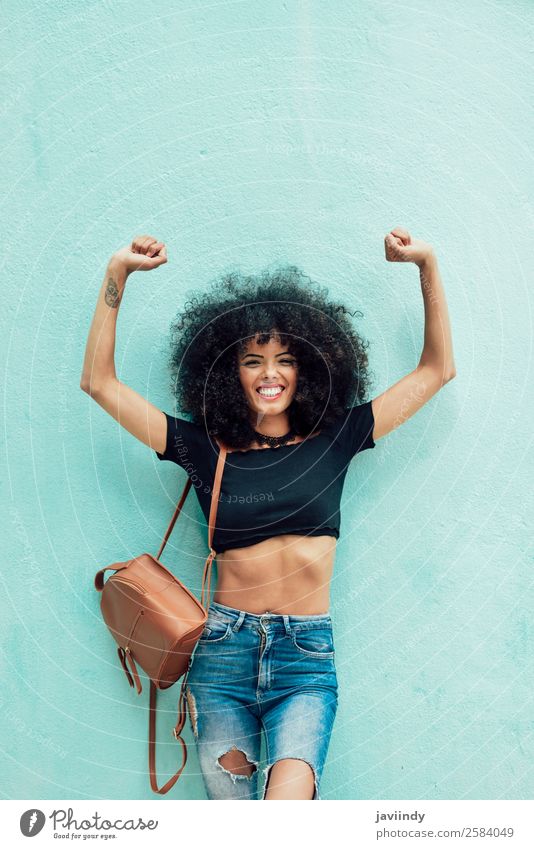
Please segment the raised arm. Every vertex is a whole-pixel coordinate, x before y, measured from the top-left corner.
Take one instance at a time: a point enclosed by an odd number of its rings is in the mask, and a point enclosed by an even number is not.
[[[167,261],[165,244],[149,236],[140,236],[135,238],[130,246],[120,249],[110,259],[98,298],[87,341],[80,387],[127,430],[146,445],[162,453],[165,449],[167,424],[164,413],[132,389],[117,379],[114,360],[117,315],[129,275],[136,270],[152,270]]]
[[[371,401],[375,423],[373,434],[375,441],[390,432],[412,416],[445,384],[456,376],[456,371],[453,354],[451,331],[446,300],[435,254],[431,246],[410,236],[407,230],[397,227],[385,236],[385,246],[386,260],[394,262],[414,262],[419,269],[425,316],[424,343],[418,367]]]

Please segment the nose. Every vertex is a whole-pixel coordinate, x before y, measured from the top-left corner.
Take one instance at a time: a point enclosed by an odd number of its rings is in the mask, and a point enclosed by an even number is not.
[[[268,380],[273,379],[273,383],[278,377],[278,368],[276,363],[266,363],[264,369],[263,375],[264,379]]]
[[[264,364],[263,372],[266,376],[269,375],[273,377],[278,377],[279,366],[275,359],[271,362],[267,361]]]

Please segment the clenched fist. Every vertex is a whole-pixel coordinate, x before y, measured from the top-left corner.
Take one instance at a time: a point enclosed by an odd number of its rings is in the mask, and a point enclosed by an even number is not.
[[[412,262],[420,266],[433,256],[434,253],[431,245],[419,239],[411,237],[408,231],[401,227],[396,227],[387,234],[384,239],[386,260],[392,262]]]
[[[119,263],[128,274],[134,271],[146,271],[154,269],[167,262],[167,257],[166,248],[164,243],[151,236],[142,235],[135,237],[130,245],[120,249],[114,253],[112,258],[115,263]]]

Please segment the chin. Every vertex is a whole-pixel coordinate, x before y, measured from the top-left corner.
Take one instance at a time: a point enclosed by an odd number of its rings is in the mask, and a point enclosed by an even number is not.
[[[270,408],[275,409],[278,413],[284,410],[291,404],[291,398],[288,403],[287,397],[280,398],[272,402],[262,400],[255,391],[253,394],[248,397],[248,405],[255,410],[262,412],[266,412]]]
[[[291,405],[292,398],[288,402],[285,398],[283,403],[271,404],[267,403],[263,404],[259,404],[254,398],[254,411],[261,414],[268,414],[272,413],[279,414],[288,410]]]

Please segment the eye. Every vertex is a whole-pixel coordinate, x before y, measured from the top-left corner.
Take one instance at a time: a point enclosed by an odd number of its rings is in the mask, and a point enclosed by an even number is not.
[[[279,363],[291,365],[296,365],[296,359],[284,358],[278,361]],[[259,360],[248,360],[242,365],[247,366],[254,366],[259,365]]]

